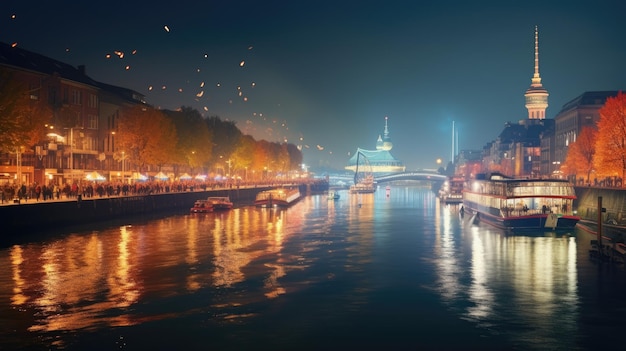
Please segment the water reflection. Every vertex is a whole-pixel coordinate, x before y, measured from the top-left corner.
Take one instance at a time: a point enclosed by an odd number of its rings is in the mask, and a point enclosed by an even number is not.
[[[563,346],[560,335],[577,332],[576,319],[578,304],[576,239],[569,235],[557,236],[553,233],[530,233],[523,235],[509,235],[490,227],[473,225],[467,218],[460,221],[450,220],[458,215],[458,210],[453,206],[437,205],[439,209],[436,228],[435,263],[438,278],[437,289],[443,299],[453,308],[459,308],[459,302],[463,301],[466,293],[467,304],[461,305],[465,318],[485,328],[491,329],[503,324],[520,326],[516,341],[536,347],[555,345]],[[461,246],[464,242],[470,245],[469,251],[465,251]],[[464,277],[469,277],[469,281],[463,281]]]
[[[207,287],[230,288],[260,276],[263,282],[263,295],[267,298],[275,298],[287,292],[281,281],[290,271],[306,269],[306,258],[283,252],[285,241],[302,227],[306,214],[304,205],[298,210],[242,208],[227,212],[201,215],[187,215],[153,221],[145,225],[126,226],[85,234],[72,234],[62,239],[42,244],[16,245],[8,250],[8,260],[11,273],[9,289],[8,281],[3,281],[3,290],[8,287],[11,304],[33,310],[34,322],[28,329],[33,332],[45,332],[65,330],[83,330],[105,326],[124,326],[167,317],[167,312],[156,310],[143,318],[132,317],[129,309],[140,300],[160,296],[182,296],[181,288],[191,293]],[[229,301],[225,305],[241,305],[240,301]]]
[[[242,339],[267,341],[275,336],[299,341],[338,335],[335,330],[345,330],[345,340],[360,340],[365,336],[382,340],[391,335],[413,342],[411,330],[421,330],[420,338],[447,346],[438,333],[452,321],[461,336],[478,332],[481,339],[503,334],[521,349],[567,349],[577,345],[570,335],[580,333],[586,279],[579,279],[581,267],[591,274],[598,274],[584,259],[589,243],[577,243],[575,236],[537,233],[530,235],[507,235],[488,226],[474,225],[460,216],[458,206],[443,206],[429,189],[393,185],[388,196],[384,189],[374,194],[354,195],[343,193],[338,201],[329,201],[326,196],[307,196],[288,210],[240,207],[227,212],[175,215],[113,228],[101,228],[92,232],[71,233],[42,242],[14,246],[0,251],[0,265],[8,268],[0,272],[0,316],[0,340],[13,338],[18,346],[22,339],[36,338],[49,347],[48,336],[61,348],[70,333],[98,332],[121,325],[123,331],[135,330],[137,334],[154,325],[194,330],[203,344],[208,331],[225,339],[223,346]],[[601,294],[592,283],[585,291]]]

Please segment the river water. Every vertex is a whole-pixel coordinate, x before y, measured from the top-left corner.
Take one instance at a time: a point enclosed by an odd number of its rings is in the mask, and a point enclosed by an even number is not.
[[[120,224],[101,224],[89,230],[73,230],[0,249],[0,349],[23,350],[179,350],[333,350],[337,349],[436,350],[586,350],[604,344],[623,343],[622,334],[626,325],[626,273],[622,267],[594,261],[589,256],[591,235],[579,229],[570,233],[534,233],[513,236],[461,217],[457,206],[442,206],[429,188],[409,185],[393,185],[388,193],[382,188],[370,195],[351,195],[342,190],[340,200],[333,201],[322,195],[308,196],[286,210],[240,207],[228,212],[201,214],[180,213],[151,218],[139,218]]]

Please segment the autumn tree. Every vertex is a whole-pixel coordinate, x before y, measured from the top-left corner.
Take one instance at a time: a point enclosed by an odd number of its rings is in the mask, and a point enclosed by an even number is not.
[[[594,167],[594,161],[596,150],[596,137],[597,133],[594,127],[587,126],[582,128],[580,133],[578,136],[576,141],[570,144],[566,160],[565,161],[564,168],[569,170],[570,174],[577,174],[581,173],[586,174],[586,182],[590,184],[590,177]]]
[[[183,106],[179,111],[164,111],[164,113],[172,122],[175,126],[178,138],[178,142],[176,148],[176,157],[177,163],[187,165],[193,168],[205,166],[210,160],[212,155],[213,143],[212,134],[202,116],[197,110]]]
[[[247,135],[243,135],[239,140],[235,147],[234,151],[230,156],[230,158],[233,169],[232,168],[233,173],[239,170],[251,168],[254,155],[255,146],[256,142],[252,136]]]
[[[301,151],[296,145],[292,144],[287,144],[287,150],[289,157],[290,169],[293,170],[298,169],[303,162],[303,156]]]
[[[116,157],[120,159],[119,153],[124,152],[125,157],[132,163],[141,168],[147,165],[160,165],[174,161],[175,153],[177,142],[177,135],[175,127],[171,120],[165,117],[161,111],[142,105],[138,105],[122,112],[118,126],[117,134],[117,153]]]
[[[48,106],[40,101],[31,99],[29,92],[25,86],[16,80],[14,78],[12,73],[5,69],[0,69],[0,150],[7,152],[15,152],[24,148],[31,148],[39,142],[45,139],[46,133],[45,125],[50,123],[52,112]]]
[[[234,151],[239,139],[243,134],[237,127],[235,122],[231,121],[222,121],[218,116],[212,116],[206,119],[206,123],[213,136],[213,144],[212,157],[213,161],[220,162],[220,160],[229,155]]]
[[[624,180],[626,175],[626,96],[620,91],[617,96],[608,98],[605,104],[599,111],[600,116],[596,141],[596,151],[594,164],[599,175],[609,176],[619,174]]]
[[[269,166],[270,154],[270,143],[264,140],[260,140],[255,143],[253,158],[252,163],[252,168],[259,171],[259,172],[267,170]]]

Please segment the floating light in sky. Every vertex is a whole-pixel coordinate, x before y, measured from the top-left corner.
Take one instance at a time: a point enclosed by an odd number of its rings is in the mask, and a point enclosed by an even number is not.
[[[166,25],[164,25],[164,29],[166,32],[170,32],[170,30],[168,26]]]
[[[203,107],[204,111],[207,111],[208,113],[208,108],[205,106]]]
[[[201,98],[203,96],[204,92],[205,91],[201,91],[195,95],[197,96],[195,97]]]
[[[208,54],[204,54],[204,58],[208,58]]]
[[[317,147],[317,149],[321,151],[324,150],[324,147],[318,144]]]
[[[121,51],[116,50],[116,51],[113,52],[121,59],[124,57],[124,53]]]
[[[184,89],[180,88],[179,87],[178,92],[182,93],[184,91],[182,90]]]
[[[248,50],[252,50],[253,48],[253,46],[249,46],[248,49]]]
[[[239,65],[241,66],[239,67],[243,67],[245,65],[245,61],[243,60],[242,60]]]
[[[11,19],[16,19],[16,14],[12,14],[11,17]]]
[[[106,59],[110,59],[111,58],[111,54],[108,54],[108,52],[105,56]]]
[[[166,85],[163,85],[162,88],[162,90],[166,90]]]
[[[248,98],[247,97],[243,97],[243,101],[246,102],[248,101]]]
[[[253,81],[251,84],[252,87],[255,87],[256,85],[255,81],[254,83]]]
[[[215,85],[218,87],[222,86],[221,85],[219,82]]]
[[[200,88],[203,88],[205,84],[206,83],[202,82],[201,81]]]
[[[70,52],[70,48],[66,48],[65,50],[66,52]]]
[[[149,86],[148,89],[150,91],[152,91],[153,87],[154,86]]]
[[[124,67],[126,68],[124,69],[129,70],[130,68],[130,66],[128,65]]]
[[[132,51],[132,55],[134,55],[138,52],[137,51],[136,49]]]
[[[12,48],[13,46],[13,48],[17,46],[17,42],[13,42],[11,45]]]

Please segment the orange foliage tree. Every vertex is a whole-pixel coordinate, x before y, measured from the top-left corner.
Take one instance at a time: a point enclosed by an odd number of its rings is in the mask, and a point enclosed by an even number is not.
[[[3,68],[0,72],[0,150],[7,152],[15,152],[19,149],[30,148],[45,138],[46,134],[45,125],[51,122],[52,111],[47,105],[36,100],[31,99],[28,89],[22,84],[13,78],[13,74]]]
[[[626,96],[620,91],[616,97],[607,98],[605,105],[599,110],[600,118],[598,122],[598,129],[596,141],[596,147],[595,162],[596,170],[599,175],[608,176],[620,175],[623,180],[626,174]]]
[[[586,174],[586,182],[590,184],[590,177],[594,167],[594,162],[596,146],[596,139],[597,133],[594,127],[587,126],[582,128],[580,133],[576,141],[570,145],[564,167],[571,174]]]
[[[155,165],[159,166],[165,163],[174,162],[177,143],[178,139],[176,129],[172,121],[166,117],[161,111],[140,104],[125,111],[121,116],[116,134],[118,138],[116,147],[118,155],[115,157],[120,158],[119,153],[123,152],[130,162],[136,165],[140,168],[147,165]]]

